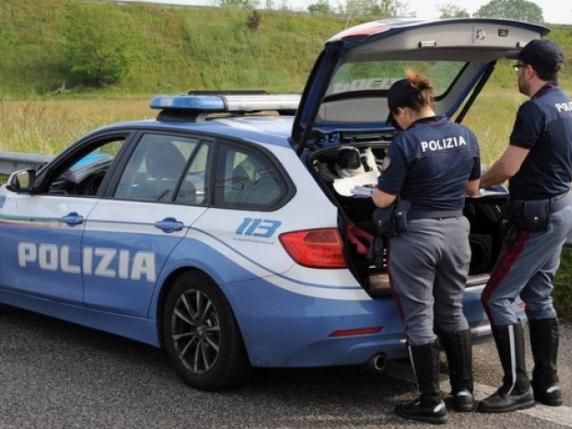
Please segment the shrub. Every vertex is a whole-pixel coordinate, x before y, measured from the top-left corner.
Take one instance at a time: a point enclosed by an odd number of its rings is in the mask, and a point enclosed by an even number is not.
[[[261,14],[259,13],[255,10],[253,10],[251,14],[248,15],[247,20],[247,26],[252,30],[257,31],[261,23]]]
[[[318,1],[309,5],[307,9],[310,14],[315,15],[332,15],[334,12],[328,1],[329,0],[318,0]]]
[[[130,63],[130,57],[128,52],[129,30],[126,20],[118,12],[112,13],[113,9],[107,7],[103,8],[101,4],[84,4],[79,7],[71,7],[70,12],[74,17],[67,20],[63,33],[63,43],[66,63],[64,67],[66,79],[71,86],[77,86],[100,87],[117,83],[128,74]]]
[[[218,0],[217,4],[221,7],[251,10],[258,6],[258,0]]]

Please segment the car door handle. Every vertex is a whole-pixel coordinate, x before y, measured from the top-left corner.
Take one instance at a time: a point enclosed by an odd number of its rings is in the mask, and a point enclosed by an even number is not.
[[[72,227],[83,223],[85,219],[84,217],[75,212],[71,212],[61,218],[61,221]]]
[[[178,231],[180,231],[184,228],[184,224],[176,219],[171,217],[168,217],[154,224],[156,228],[160,229],[164,232],[166,233],[170,233]]]

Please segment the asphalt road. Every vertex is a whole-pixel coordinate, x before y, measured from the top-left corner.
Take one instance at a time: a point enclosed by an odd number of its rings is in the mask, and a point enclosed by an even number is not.
[[[257,428],[320,428],[343,427],[371,428],[383,425],[391,427],[412,427],[416,426],[393,415],[390,410],[401,401],[415,398],[415,387],[410,381],[411,373],[405,362],[389,363],[386,373],[379,375],[355,367],[299,370],[257,370],[250,384],[240,389],[222,393],[206,393],[189,388],[179,380],[162,351],[135,342],[9,307],[0,307],[0,428],[118,427]],[[536,427],[564,427],[559,422],[572,426],[571,408],[563,408],[555,420],[536,417],[546,411],[549,415],[556,409],[547,407],[537,407],[536,414],[515,413],[495,415],[449,413],[449,426],[469,428],[506,427],[522,429]],[[491,343],[475,346],[475,373],[478,384],[495,386],[501,381],[496,352]],[[572,406],[572,324],[568,323],[563,326],[560,367],[566,406]],[[441,387],[448,389],[445,375]]]

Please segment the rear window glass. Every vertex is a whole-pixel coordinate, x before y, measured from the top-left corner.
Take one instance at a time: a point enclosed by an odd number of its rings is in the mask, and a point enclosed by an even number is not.
[[[378,90],[388,90],[393,83],[405,77],[406,70],[411,69],[429,79],[434,87],[434,93],[437,99],[447,91],[460,73],[466,63],[458,61],[416,61],[394,60],[390,61],[345,62],[336,71],[327,92],[326,96],[351,92]]]
[[[215,204],[221,207],[248,209],[267,209],[277,203],[287,192],[287,186],[271,161],[260,153],[224,144],[220,144],[220,148],[218,164],[216,172],[215,195]]]

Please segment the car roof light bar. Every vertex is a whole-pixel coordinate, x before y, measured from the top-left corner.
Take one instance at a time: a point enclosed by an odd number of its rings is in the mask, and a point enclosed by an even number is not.
[[[280,95],[234,95],[222,96],[229,111],[250,111],[273,110],[297,110],[301,96],[297,94],[282,94]]]
[[[184,110],[210,112],[250,112],[270,110],[283,111],[293,111],[297,109],[300,101],[300,95],[296,94],[264,95],[265,94],[236,94],[232,95],[196,95],[156,96],[151,100],[150,107],[153,109]]]
[[[150,107],[153,109],[163,109],[186,110],[213,111],[224,111],[224,102],[220,96],[210,96],[206,95],[194,96],[183,95],[171,96],[166,96],[160,95],[153,98],[150,103]]]

